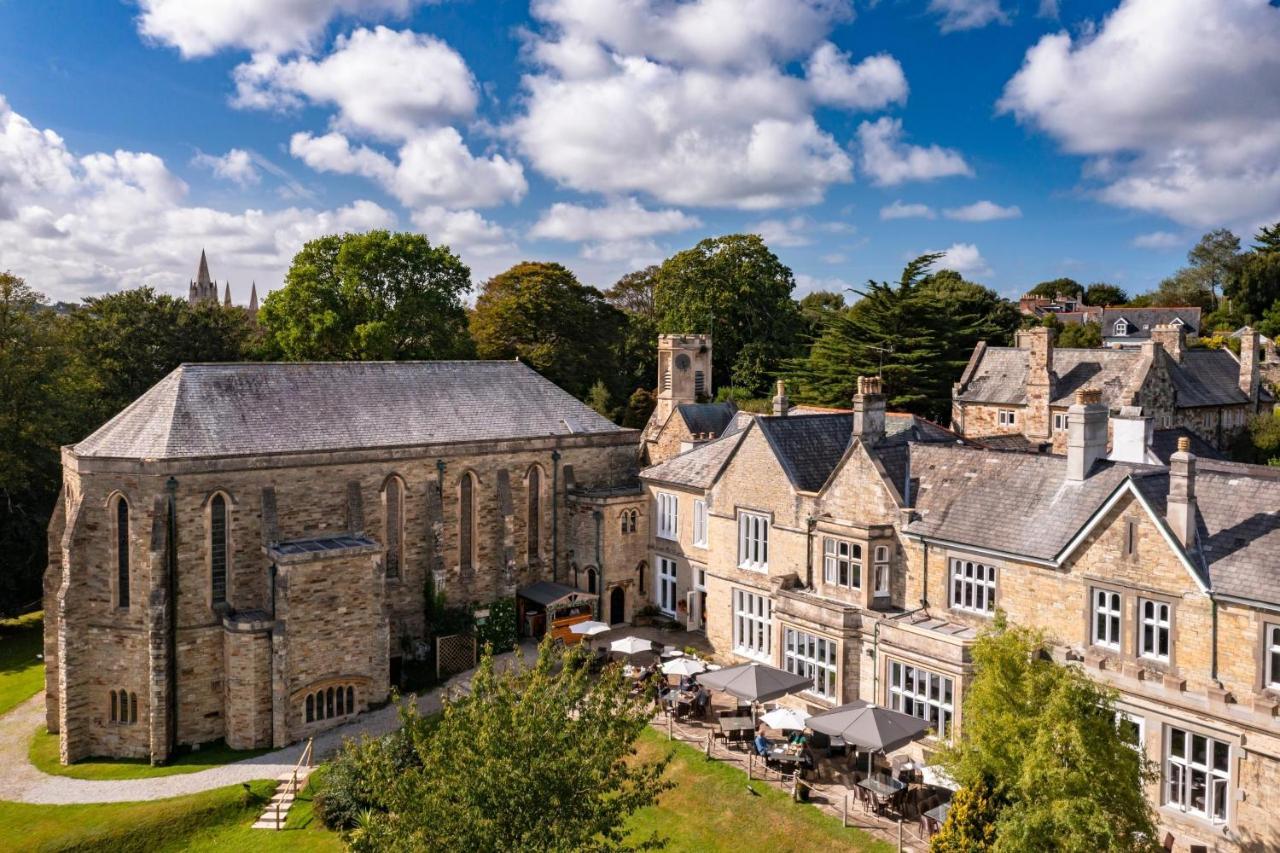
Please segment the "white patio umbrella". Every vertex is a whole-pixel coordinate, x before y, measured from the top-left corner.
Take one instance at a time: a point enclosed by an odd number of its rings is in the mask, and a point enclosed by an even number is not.
[[[611,642],[610,647],[610,651],[630,656],[642,653],[653,653],[653,641],[633,636],[629,636]]]
[[[706,671],[706,665],[700,661],[686,657],[679,657],[662,663],[661,670],[664,675],[696,675]]]
[[[770,728],[785,731],[798,731],[804,729],[808,715],[792,708],[780,707],[767,712],[758,719]]]
[[[588,636],[592,636],[609,631],[611,627],[605,623],[596,621],[586,621],[574,624],[570,627],[570,631],[575,634],[580,634]]]
[[[941,787],[954,791],[958,790],[960,786],[942,767],[935,765],[931,765],[922,767],[922,777],[925,784],[936,787]]]

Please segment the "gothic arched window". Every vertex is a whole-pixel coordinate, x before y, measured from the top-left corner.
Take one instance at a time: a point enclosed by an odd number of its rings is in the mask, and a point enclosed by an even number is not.
[[[224,603],[227,599],[227,578],[228,556],[227,511],[224,495],[215,494],[210,503],[210,521],[211,599],[214,604]]]
[[[122,496],[117,499],[116,508],[116,520],[117,591],[118,606],[122,608],[130,607],[130,595],[129,510],[128,501]]]
[[[305,721],[309,723],[314,721],[314,696],[311,694],[307,694],[306,701]]]
[[[459,557],[460,567],[464,570],[469,570],[473,567],[474,551],[474,528],[475,524],[474,513],[474,505],[475,479],[473,473],[467,472],[461,477],[459,492]]]
[[[116,722],[119,720],[118,701],[118,695],[116,691],[112,690],[110,693],[110,722]]]
[[[326,717],[329,718],[335,716],[335,693],[334,688],[330,687],[326,693]]]
[[[596,569],[590,567],[587,571],[587,589],[588,593],[595,594],[597,591],[597,574]]]
[[[403,497],[403,485],[399,477],[393,476],[387,480],[385,491],[385,524],[384,539],[386,552],[385,565],[387,577],[399,577],[401,570],[403,551],[403,518],[404,514]]]
[[[353,687],[349,686],[346,689],[346,705],[348,713],[355,713],[355,708],[354,691]]]
[[[528,500],[527,511],[528,541],[527,554],[530,562],[536,561],[539,557],[540,549],[541,517],[541,473],[539,467],[535,466],[528,471]]]

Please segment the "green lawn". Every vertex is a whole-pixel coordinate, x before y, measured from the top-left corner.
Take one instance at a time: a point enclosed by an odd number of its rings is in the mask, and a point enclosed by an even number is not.
[[[0,619],[0,714],[7,712],[43,689],[44,672],[43,661],[39,656],[43,653],[43,613],[38,612],[11,619]]]
[[[322,829],[312,817],[309,791],[305,791],[292,811],[286,829],[278,832],[249,829],[266,804],[275,783],[260,780],[246,787],[238,785],[186,797],[142,803],[59,806],[41,806],[0,802],[0,834],[6,851],[78,851],[103,850],[157,853],[192,850],[233,852],[290,850],[323,851],[343,849],[338,838]]]
[[[41,726],[33,737],[29,749],[29,758],[34,766],[45,773],[82,779],[101,780],[140,779],[195,772],[263,754],[272,750],[266,749],[239,751],[230,749],[221,742],[204,745],[200,750],[180,755],[164,766],[152,766],[146,759],[120,759],[100,758],[87,760],[68,765],[59,764],[59,739]]]
[[[659,756],[670,747],[675,752],[667,775],[677,786],[663,794],[656,806],[638,812],[630,821],[633,839],[640,839],[655,831],[668,840],[667,851],[807,851],[838,849],[887,853],[893,847],[877,841],[859,830],[842,827],[840,821],[809,805],[792,802],[788,794],[760,781],[751,782],[749,791],[745,773],[725,762],[706,759],[702,752],[681,742],[668,743],[664,735],[648,728],[638,744],[641,757]]]

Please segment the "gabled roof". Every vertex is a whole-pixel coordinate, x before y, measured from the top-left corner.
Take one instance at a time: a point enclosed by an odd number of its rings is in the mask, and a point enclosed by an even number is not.
[[[1191,348],[1184,352],[1182,364],[1170,370],[1170,376],[1177,393],[1177,404],[1179,408],[1241,404],[1249,402],[1248,398],[1239,387],[1239,360],[1227,349]],[[1263,399],[1271,399],[1270,393],[1264,385],[1260,390]]]
[[[676,409],[691,434],[709,434],[720,436],[733,418],[738,408],[733,402],[721,402],[719,403],[689,403],[677,405]]]
[[[100,429],[72,448],[77,457],[164,459],[236,456],[356,449],[624,431],[528,367],[516,361],[459,361],[451,362],[351,362],[182,364]]]
[[[1151,329],[1157,325],[1172,323],[1179,319],[1189,335],[1197,334],[1201,324],[1201,309],[1197,307],[1164,307],[1160,308],[1119,306],[1103,309],[1101,321],[1102,336],[1107,337],[1117,337],[1122,340],[1133,339],[1140,340],[1150,338]],[[1114,331],[1116,322],[1123,318],[1128,324],[1127,334],[1123,336],[1116,336]]]
[[[639,473],[642,479],[657,482],[703,490],[711,487],[747,431],[745,425],[718,439],[697,445],[692,449],[644,469]]]

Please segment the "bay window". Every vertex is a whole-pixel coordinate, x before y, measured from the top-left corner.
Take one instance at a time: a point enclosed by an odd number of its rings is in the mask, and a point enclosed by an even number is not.
[[[925,720],[930,723],[939,737],[948,738],[954,711],[954,684],[951,678],[897,661],[890,661],[888,690],[890,709]]]
[[[783,663],[787,672],[808,677],[814,680],[809,692],[827,699],[836,699],[837,671],[837,642],[788,627],[784,633]]]
[[[823,544],[824,562],[824,582],[828,585],[848,587],[854,589],[861,589],[862,549],[859,544],[824,536]]]

